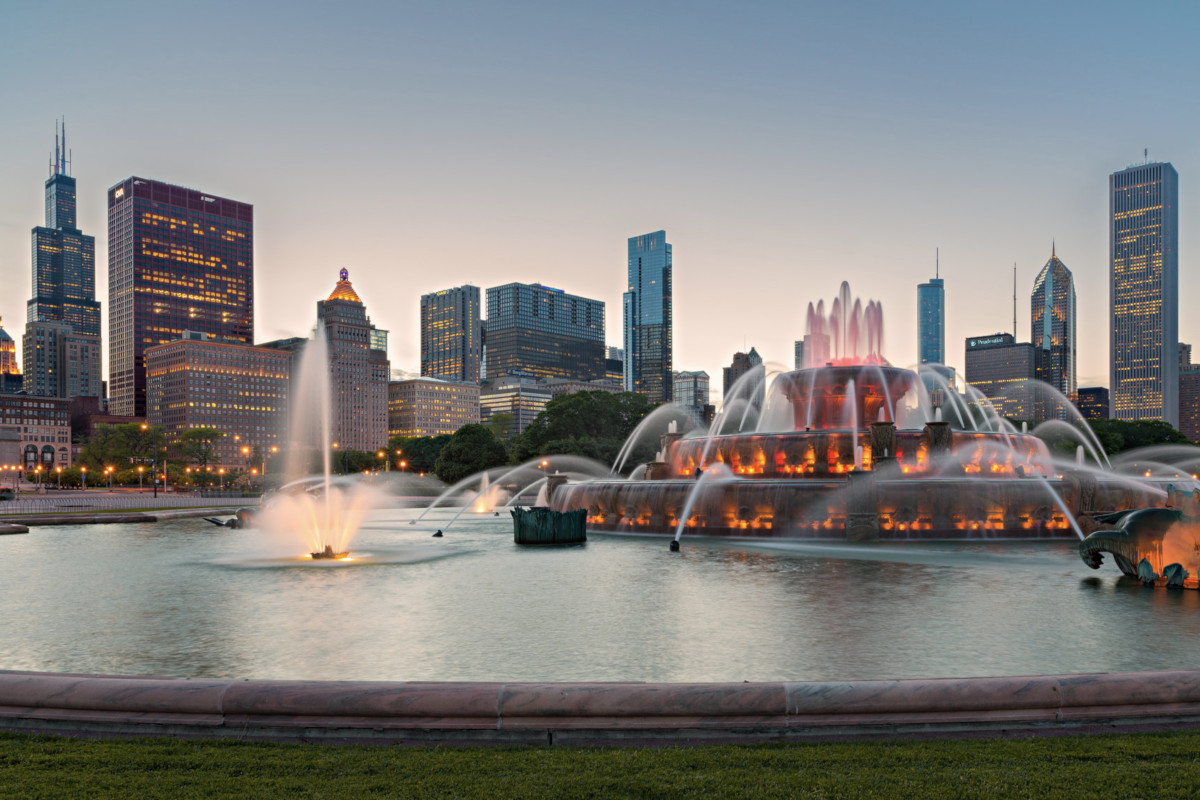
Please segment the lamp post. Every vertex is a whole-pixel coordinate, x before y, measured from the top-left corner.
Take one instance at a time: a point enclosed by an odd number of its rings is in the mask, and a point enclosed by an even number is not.
[[[377,453],[377,457],[384,461],[385,468],[385,472],[388,472],[390,465],[389,461],[386,457],[386,452],[381,450]]]
[[[151,433],[153,453],[152,458],[152,470],[153,497],[157,499],[158,471],[158,464],[157,459],[158,455],[157,436],[157,431],[149,426],[146,422],[141,425],[142,430],[147,430]],[[165,483],[165,470],[164,472],[164,485]]]
[[[38,490],[40,493],[41,483],[41,466],[40,464],[35,467],[35,472],[37,479]]]
[[[407,464],[408,466],[407,461],[403,460],[399,462],[400,469],[403,474],[406,470]]]
[[[143,482],[144,466],[140,465],[138,466],[139,482],[139,490],[143,489]]]
[[[86,492],[86,481],[87,467],[82,465],[81,470],[81,482],[82,490]]]
[[[218,471],[219,475],[219,487],[222,492],[223,490],[223,477],[225,472],[225,468],[221,467]]]
[[[61,473],[62,469],[61,466],[56,466],[57,478],[57,486],[61,491]]]
[[[109,466],[104,470],[108,477],[108,486],[111,493],[113,476],[114,466]]]
[[[261,452],[262,459],[261,460],[261,474],[263,478],[264,485],[265,485],[266,467],[266,452],[265,448],[259,452]],[[272,446],[269,451],[273,454],[278,452],[278,446]]]

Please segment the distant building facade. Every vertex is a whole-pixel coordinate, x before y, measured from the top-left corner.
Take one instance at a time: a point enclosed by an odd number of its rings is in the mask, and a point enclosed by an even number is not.
[[[187,330],[181,339],[145,350],[148,396],[148,421],[162,428],[168,442],[176,443],[187,430],[201,427],[214,428],[225,435],[215,442],[212,465],[233,468],[253,467],[252,455],[268,452],[272,446],[285,446],[287,432],[290,371],[290,355],[286,351],[249,345]]]
[[[945,309],[944,280],[937,277],[918,285],[918,359],[920,364],[945,364]]]
[[[487,422],[497,414],[510,414],[514,421],[512,433],[519,434],[542,412],[553,397],[552,392],[529,373],[523,375],[504,375],[488,381],[480,392],[481,418],[482,422]]]
[[[1082,387],[1077,390],[1076,406],[1085,419],[1109,419],[1110,407],[1110,395],[1108,387]]]
[[[737,380],[756,367],[762,365],[762,359],[753,346],[748,353],[740,352],[735,353],[732,360],[731,366],[723,368],[723,395],[727,396]]]
[[[101,397],[103,393],[101,378],[101,342],[100,337],[77,335],[68,323],[42,320],[28,322],[23,339],[23,357],[26,367],[23,377],[24,391],[28,394],[67,398],[82,397]]]
[[[1038,419],[1041,413],[1036,393],[1030,391],[1029,382],[1036,377],[1038,363],[1037,352],[1031,343],[1018,343],[1012,334],[999,333],[989,336],[967,338],[965,352],[965,380],[988,398],[1001,416],[1022,420]]]
[[[1031,344],[1040,351],[1038,378],[1069,398],[1076,392],[1076,295],[1072,274],[1058,258],[1052,246],[1052,255],[1036,278],[1031,299]]]
[[[419,378],[388,383],[388,436],[422,437],[453,433],[466,424],[478,424],[481,420],[479,383],[467,381],[456,382],[430,378]]]
[[[58,467],[67,468],[73,463],[71,454],[70,399],[32,396],[22,394],[0,395],[0,434],[10,447],[20,448],[20,469],[28,476],[39,469],[47,474]]]
[[[1110,386],[1113,418],[1124,420],[1160,420],[1179,425],[1177,345],[1178,341],[1178,174],[1170,163],[1149,163],[1113,173],[1109,180],[1111,347]]]
[[[16,343],[13,339],[4,329],[0,319],[0,393],[8,393],[21,390],[23,382],[16,351]]]
[[[604,303],[538,284],[512,283],[487,289],[487,380],[517,372],[527,372],[540,379],[554,378],[587,381],[604,378],[606,374],[604,335]]]
[[[480,294],[478,287],[466,285],[423,295],[420,300],[421,376],[439,378],[451,381],[469,381],[478,383],[482,377],[481,366],[483,355]]]
[[[252,345],[254,333],[253,304],[253,205],[157,181],[132,177],[108,189],[109,279],[109,396],[112,413],[138,417],[146,415],[146,381],[144,355],[147,348],[179,339],[186,329]]]
[[[710,377],[706,371],[683,371],[674,374],[674,402],[683,405],[700,409],[709,404],[710,382]]]
[[[339,447],[371,452],[385,445],[388,439],[388,385],[390,377],[390,363],[387,356],[387,332],[374,327],[366,313],[365,306],[353,288],[346,269],[341,269],[335,289],[326,300],[318,301],[318,324],[326,336],[329,350],[331,405],[333,417],[332,434]]]
[[[653,404],[672,401],[673,343],[672,246],[666,242],[665,230],[629,238],[627,264],[627,289],[623,296],[624,360],[623,384],[626,391],[642,394]]]
[[[64,126],[60,140],[56,134],[54,163],[45,186],[45,225],[33,228],[32,296],[27,305],[27,323],[22,343],[24,370],[24,391],[30,394],[68,398],[78,396],[101,397],[103,390],[101,379],[100,303],[95,299],[95,270],[94,237],[82,233],[77,226],[76,179],[68,174],[68,161]]]
[[[605,372],[605,378],[608,382],[619,384],[624,390],[624,349],[615,347],[606,347]]]

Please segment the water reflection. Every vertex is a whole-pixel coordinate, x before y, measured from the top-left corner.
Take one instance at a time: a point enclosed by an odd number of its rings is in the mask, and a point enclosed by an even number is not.
[[[155,525],[40,528],[28,536],[0,538],[0,553],[19,580],[0,588],[10,619],[0,631],[0,668],[225,677],[410,680],[786,680],[1031,674],[1193,667],[1200,653],[1200,592],[1146,589],[1112,571],[1093,573],[1066,544],[815,545],[689,540],[680,554],[668,554],[659,539],[596,536],[579,548],[517,548],[507,519],[466,515],[440,540],[428,536],[446,517],[432,515],[419,526],[407,525],[410,513],[392,509],[374,516],[354,540],[354,562],[334,569],[307,563],[253,531],[231,531],[188,519]]]

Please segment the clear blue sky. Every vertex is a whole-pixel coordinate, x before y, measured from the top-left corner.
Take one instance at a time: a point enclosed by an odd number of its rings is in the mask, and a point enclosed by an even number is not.
[[[65,114],[80,191],[80,225],[97,238],[98,296],[108,307],[104,190],[133,173],[251,202],[256,208],[257,335],[260,340],[306,331],[344,265],[377,325],[390,330],[393,366],[417,369],[419,294],[454,285],[538,281],[607,302],[607,341],[619,345],[626,237],[664,228],[675,248],[675,368],[718,371],[744,343],[789,366],[808,300],[831,298],[844,278],[860,296],[885,303],[885,354],[898,365],[915,361],[915,286],[932,275],[936,247],[947,284],[948,360],[962,368],[963,337],[1012,329],[1012,264],[1019,266],[1019,336],[1029,339],[1029,291],[1053,240],[1078,283],[1080,384],[1107,382],[1107,174],[1143,159],[1172,161],[1181,175],[1181,339],[1200,344],[1196,224],[1200,181],[1198,8],[1191,4],[893,3],[337,3],[119,2],[9,5],[0,30],[0,316],[18,338],[29,293],[30,229],[43,219],[43,188],[56,117]]]

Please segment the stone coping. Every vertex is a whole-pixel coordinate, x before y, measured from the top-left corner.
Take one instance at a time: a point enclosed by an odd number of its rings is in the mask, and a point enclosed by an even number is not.
[[[1050,676],[817,682],[711,683],[648,683],[362,682],[187,679],[0,671],[0,726],[1,730],[95,736],[166,736],[265,740],[434,744],[665,744],[985,735],[1027,735],[1200,727],[1200,670]]]

